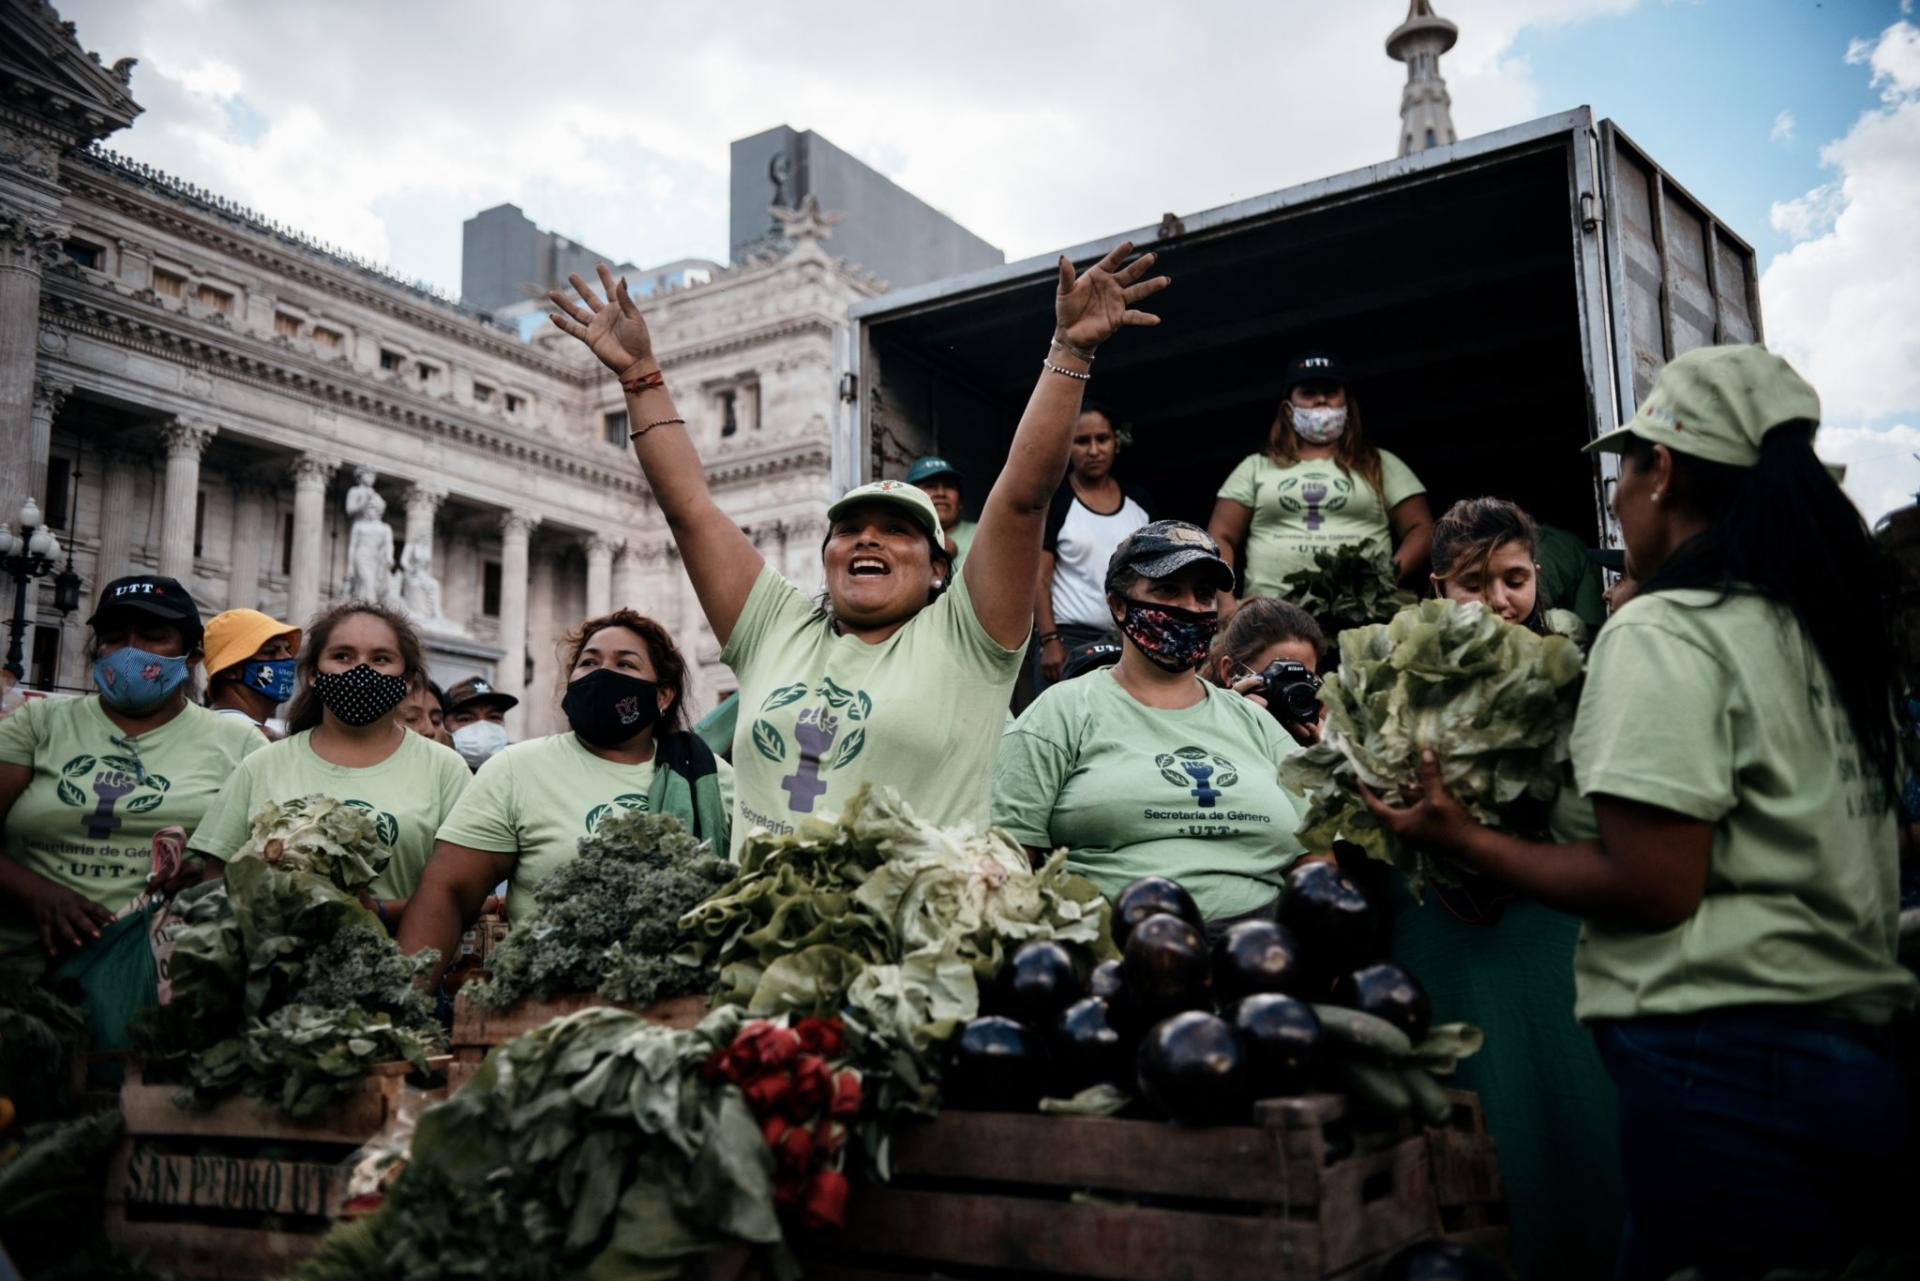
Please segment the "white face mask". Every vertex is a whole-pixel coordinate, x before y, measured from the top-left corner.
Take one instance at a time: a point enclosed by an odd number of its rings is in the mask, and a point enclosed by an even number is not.
[[[1330,443],[1339,439],[1344,432],[1347,419],[1346,407],[1301,407],[1295,406],[1292,410],[1293,427],[1297,435],[1307,442],[1318,445]]]
[[[505,726],[497,722],[482,720],[457,728],[451,735],[454,747],[471,768],[477,768],[510,742]]]

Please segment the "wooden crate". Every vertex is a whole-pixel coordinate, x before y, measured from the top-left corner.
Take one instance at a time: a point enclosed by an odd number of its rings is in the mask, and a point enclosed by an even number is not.
[[[449,1071],[449,1085],[457,1090],[495,1047],[567,1015],[594,1008],[615,1008],[638,1014],[663,1026],[678,1029],[696,1027],[711,1009],[706,996],[673,997],[644,1007],[613,1002],[590,993],[560,995],[546,1001],[525,1000],[503,1011],[488,1010],[471,1001],[463,990],[454,997],[454,1018],[451,1038],[453,1063]]]
[[[891,1185],[855,1187],[844,1230],[801,1245],[808,1281],[874,1281],[899,1277],[1084,1278],[1105,1281],[1278,1281],[1328,1278],[1365,1281],[1405,1244],[1448,1236],[1505,1255],[1505,1215],[1495,1155],[1476,1097],[1459,1093],[1448,1128],[1372,1136],[1349,1129],[1345,1099],[1329,1094],[1262,1103],[1254,1125],[1189,1130],[1160,1122],[954,1111],[896,1137]]]
[[[342,1162],[394,1120],[406,1083],[407,1063],[376,1064],[355,1094],[323,1117],[293,1122],[256,1099],[233,1098],[202,1112],[177,1108],[172,1101],[178,1086],[145,1081],[138,1066],[130,1067],[120,1098],[127,1135],[110,1164],[106,1200],[106,1233],[119,1252],[179,1277],[221,1281],[277,1277],[311,1253],[339,1213],[348,1174]],[[450,1065],[450,1055],[430,1060],[438,1071]]]

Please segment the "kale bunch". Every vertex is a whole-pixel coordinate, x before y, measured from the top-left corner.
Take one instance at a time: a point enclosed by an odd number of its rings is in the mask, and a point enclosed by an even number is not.
[[[356,1091],[370,1065],[404,1058],[419,1070],[445,1039],[428,1000],[411,985],[438,957],[429,950],[407,958],[358,898],[384,861],[374,817],[356,808],[314,796],[261,808],[252,821],[253,839],[228,862],[224,879],[187,889],[174,902],[180,926],[170,964],[172,1000],[142,1017],[131,1029],[135,1055],[151,1078],[177,1081],[186,1087],[175,1102],[202,1107],[239,1092],[273,1102],[294,1119],[314,1116]]]
[[[560,993],[592,992],[634,1006],[709,990],[717,976],[714,965],[674,957],[678,920],[728,883],[735,870],[673,817],[616,808],[600,820],[592,834],[580,840],[577,856],[544,880],[534,892],[537,908],[524,920],[517,921],[488,959],[490,978],[464,989],[486,1008],[503,1009],[529,997],[547,1000]]]
[[[1397,587],[1399,568],[1393,557],[1373,544],[1355,543],[1313,552],[1313,567],[1296,572],[1285,579],[1286,599],[1313,615],[1332,634],[1352,627],[1389,620],[1402,609],[1417,602],[1414,595]]]

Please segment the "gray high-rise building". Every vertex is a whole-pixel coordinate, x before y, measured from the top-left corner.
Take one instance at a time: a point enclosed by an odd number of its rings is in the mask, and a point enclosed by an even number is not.
[[[779,230],[768,210],[775,205],[796,209],[811,194],[821,209],[847,215],[835,228],[831,244],[834,255],[861,266],[898,288],[1005,263],[1004,253],[875,170],[811,131],[797,131],[785,125],[731,143],[730,252],[736,262],[778,239]]]
[[[542,230],[515,205],[504,204],[480,212],[463,223],[462,299],[467,305],[487,310],[501,309],[543,295],[547,289],[563,287],[569,274],[577,272],[592,280],[597,262],[631,268],[631,264],[597,252],[556,233]]]

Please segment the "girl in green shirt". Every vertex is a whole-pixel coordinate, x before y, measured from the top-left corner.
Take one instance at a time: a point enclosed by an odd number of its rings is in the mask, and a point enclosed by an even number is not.
[[[1367,441],[1342,365],[1327,354],[1307,354],[1289,363],[1280,403],[1264,450],[1244,458],[1221,486],[1208,528],[1239,577],[1241,595],[1285,598],[1287,578],[1314,565],[1314,553],[1362,542],[1394,554],[1401,582],[1410,583],[1426,570],[1433,519],[1420,481],[1399,457]],[[1230,614],[1236,602],[1230,592],[1223,598],[1223,612]]]
[[[195,827],[235,767],[267,743],[252,725],[193,704],[191,670],[202,654],[202,621],[186,588],[171,578],[140,574],[109,582],[90,621],[89,651],[95,695],[31,700],[0,720],[0,831],[4,831],[5,855],[0,858],[0,955],[24,962],[8,969],[38,972],[47,956],[89,945],[147,886],[154,836],[166,827]]]
[[[1615,1093],[1591,1037],[1574,1017],[1573,959],[1581,922],[1492,877],[1472,876],[1459,886],[1429,885],[1423,902],[1414,898],[1396,872],[1384,878],[1392,901],[1391,955],[1421,981],[1433,1004],[1435,1020],[1473,1023],[1488,1034],[1484,1050],[1461,1064],[1457,1082],[1480,1095],[1498,1148],[1512,1226],[1511,1260],[1522,1277],[1609,1278],[1625,1212],[1615,1130]],[[1503,499],[1483,498],[1458,501],[1436,522],[1430,575],[1436,595],[1461,602],[1479,602],[1504,619],[1540,631],[1584,631],[1577,616],[1547,608],[1540,592],[1537,531],[1528,513]],[[1566,795],[1568,806],[1592,808],[1575,795]]]
[[[1669,363],[1633,420],[1589,446],[1623,455],[1611,502],[1639,590],[1598,632],[1571,742],[1577,786],[1594,805],[1595,835],[1540,845],[1480,826],[1447,794],[1430,754],[1412,806],[1369,805],[1401,839],[1446,852],[1585,922],[1574,960],[1576,1014],[1593,1028],[1618,1093],[1620,1150],[1628,1212],[1619,1276],[1662,1279],[1691,1266],[1707,1276],[1757,1276],[1776,1268],[1839,1269],[1859,1249],[1898,1234],[1911,1205],[1900,1205],[1910,1115],[1889,1025],[1914,1005],[1917,980],[1897,963],[1895,670],[1877,550],[1857,512],[1812,451],[1819,398],[1784,361],[1756,346],[1699,348]]]
[[[425,675],[423,652],[417,635],[403,614],[370,602],[346,602],[323,613],[308,626],[298,666],[304,684],[289,710],[289,737],[250,756],[233,775],[189,840],[189,850],[222,861],[247,842],[252,817],[264,804],[316,794],[333,796],[372,814],[387,863],[373,885],[376,909],[390,929],[397,924],[426,864],[435,833],[468,783],[469,772],[457,753],[403,727],[397,716],[413,684]]]
[[[552,291],[554,325],[586,345],[624,387],[635,452],[725,660],[740,681],[740,712],[734,749],[739,811],[732,833],[736,851],[753,828],[787,832],[810,816],[836,811],[865,783],[894,787],[922,818],[943,825],[983,825],[989,814],[994,752],[1032,623],[1033,593],[1047,508],[1066,467],[1071,435],[1097,348],[1122,329],[1159,323],[1136,307],[1171,282],[1147,276],[1154,254],[1128,262],[1124,243],[1082,273],[1063,257],[1058,262],[1052,343],[1033,352],[1040,369],[1008,455],[987,497],[963,566],[955,573],[936,511],[925,493],[898,480],[880,480],[855,489],[831,506],[822,551],[826,598],[816,604],[769,566],[736,519],[713,502],[701,462],[665,384],[645,317],[607,267],[599,266],[602,293],[573,275],[575,297]]]
[[[1123,643],[1118,664],[1048,687],[1006,732],[997,761],[993,819],[1038,858],[1065,846],[1071,868],[1091,879],[1110,897],[1143,875],[1170,876],[1190,892],[1210,925],[1222,928],[1238,918],[1272,914],[1286,870],[1303,852],[1293,835],[1306,803],[1279,784],[1279,766],[1297,747],[1273,716],[1251,700],[1200,678],[1217,623],[1217,597],[1232,586],[1233,576],[1207,533],[1183,521],[1150,522],[1121,542],[1105,571],[1107,601]]]
[[[683,657],[662,625],[627,608],[586,622],[569,638],[569,683],[561,705],[572,731],[510,745],[485,762],[439,831],[432,859],[409,906],[398,940],[406,953],[433,946],[441,954],[435,979],[456,952],[461,933],[478,919],[489,892],[502,881],[509,881],[508,921],[523,920],[533,907],[533,887],[577,855],[578,845],[607,812],[622,808],[671,815],[718,851],[729,848],[732,769],[684,726],[683,701],[687,668]]]

